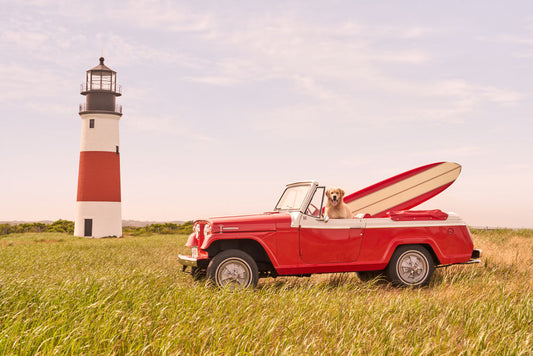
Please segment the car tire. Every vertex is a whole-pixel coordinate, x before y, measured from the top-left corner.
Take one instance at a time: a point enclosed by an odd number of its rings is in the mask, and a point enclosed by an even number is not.
[[[250,255],[243,251],[234,249],[230,249],[221,252],[214,257],[210,262],[207,268],[207,277],[211,283],[219,287],[227,287],[233,289],[252,287],[252,288],[256,286],[258,281],[258,268],[256,263]]]
[[[379,270],[375,271],[357,271],[356,273],[359,279],[363,282],[368,282],[377,278],[385,277],[385,273],[384,270]]]
[[[432,256],[425,247],[418,245],[404,245],[406,246],[401,246],[396,249],[385,271],[388,279],[395,285],[400,286],[423,286],[428,284],[435,269],[435,263]]]

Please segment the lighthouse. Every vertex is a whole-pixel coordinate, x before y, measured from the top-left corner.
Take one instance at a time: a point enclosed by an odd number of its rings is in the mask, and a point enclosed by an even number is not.
[[[122,107],[116,103],[116,98],[121,96],[121,87],[117,91],[116,72],[105,65],[103,56],[99,64],[86,72],[86,83],[81,85],[81,95],[85,95],[85,103],[80,105],[79,112],[82,123],[77,194],[74,235],[97,238],[111,236],[122,237],[121,191],[120,172],[119,121],[122,115]]]

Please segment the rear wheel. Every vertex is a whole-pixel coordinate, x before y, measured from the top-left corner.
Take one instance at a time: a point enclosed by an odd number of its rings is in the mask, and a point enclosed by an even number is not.
[[[256,263],[252,257],[242,250],[231,249],[220,252],[210,262],[207,268],[207,278],[219,287],[239,288],[254,287],[257,285],[258,279],[258,268]]]
[[[422,286],[428,284],[435,269],[435,263],[431,255],[425,247],[417,245],[408,245],[398,247],[394,253],[386,269],[386,274],[388,278],[393,284],[403,286]]]

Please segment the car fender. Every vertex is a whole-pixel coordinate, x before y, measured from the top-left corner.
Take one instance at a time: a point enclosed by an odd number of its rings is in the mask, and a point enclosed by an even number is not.
[[[384,255],[385,258],[384,261],[387,265],[395,251],[399,246],[410,245],[421,245],[429,247],[429,251],[437,259],[435,262],[436,265],[443,263],[448,260],[443,254],[438,245],[434,239],[430,237],[415,237],[411,238],[407,237],[403,237],[400,239],[395,239],[391,240],[388,246]]]
[[[196,236],[196,232],[195,234],[194,232],[190,234],[185,245],[187,247],[199,246],[198,245],[198,240]]]
[[[259,244],[263,249],[270,260],[270,261],[275,268],[280,265],[276,257],[276,231],[265,231],[263,232],[231,232],[219,233],[208,235],[206,239],[203,242],[200,248],[205,251],[206,251],[216,242],[252,240]]]

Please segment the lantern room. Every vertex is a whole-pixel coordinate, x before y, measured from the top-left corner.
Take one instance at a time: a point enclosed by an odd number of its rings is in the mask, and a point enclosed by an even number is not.
[[[81,85],[81,94],[86,96],[86,103],[80,105],[80,113],[95,112],[106,112],[108,113],[122,115],[122,107],[116,104],[116,97],[121,96],[121,88],[119,85],[117,91],[116,72],[111,69],[104,64],[104,57],[99,58],[100,64],[86,72],[86,83]]]

